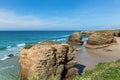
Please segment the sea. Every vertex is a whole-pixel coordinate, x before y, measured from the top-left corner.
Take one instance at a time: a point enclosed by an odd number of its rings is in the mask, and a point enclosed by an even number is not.
[[[32,44],[39,43],[43,41],[48,40],[57,41],[65,43],[67,40],[70,34],[74,33],[72,32],[77,32],[75,31],[0,31],[0,80],[16,80],[16,79],[18,76],[20,68],[19,61],[19,55],[20,49],[24,47],[27,44]],[[16,56],[12,57],[8,57],[7,55],[9,54],[13,54]],[[85,37],[84,39],[86,39]]]

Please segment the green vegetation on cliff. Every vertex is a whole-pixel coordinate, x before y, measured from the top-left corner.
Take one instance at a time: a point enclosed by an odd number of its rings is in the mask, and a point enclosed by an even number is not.
[[[24,49],[30,49],[33,45],[28,44],[24,46]]]
[[[120,59],[114,62],[104,63],[98,63],[100,64],[96,65],[96,68],[92,70],[87,70],[82,74],[84,75],[78,76],[73,80],[120,80]]]

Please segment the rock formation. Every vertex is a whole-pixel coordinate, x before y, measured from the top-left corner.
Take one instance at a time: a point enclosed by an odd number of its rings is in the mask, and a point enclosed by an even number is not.
[[[84,31],[83,33],[82,31],[82,36],[89,36],[95,32],[96,31]]]
[[[106,32],[116,37],[120,37],[120,30],[101,30],[96,32]]]
[[[112,36],[120,37],[120,30],[114,30],[112,34],[114,35]]]
[[[115,43],[116,41],[116,40],[112,34],[111,34],[107,31],[97,31],[95,32],[91,35],[89,37],[87,43],[91,45],[101,45]]]
[[[15,54],[9,54],[6,56],[11,57],[15,56],[13,55]]]
[[[75,58],[76,51],[74,47],[73,47],[68,44],[56,42],[50,41],[46,41],[38,44],[33,45],[30,49],[22,49],[20,52],[20,58],[19,60],[21,68],[20,71],[21,76],[21,80],[23,80],[30,79],[34,77],[38,79],[39,80],[43,79],[46,80],[51,80],[51,77],[54,76],[55,76],[56,80],[72,80],[78,73],[78,69],[75,68],[76,63]]]
[[[72,34],[71,34],[68,39],[67,43],[69,44],[76,45],[81,45],[82,43],[82,33],[80,32],[76,32]]]

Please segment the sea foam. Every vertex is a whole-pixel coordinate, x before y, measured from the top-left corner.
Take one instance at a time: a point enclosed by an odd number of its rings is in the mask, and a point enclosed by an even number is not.
[[[69,35],[64,35],[61,37],[67,37],[71,35]]]
[[[11,46],[7,46],[7,49],[11,48]]]
[[[60,38],[62,39],[58,39],[55,41],[65,41],[67,39],[65,38]]]
[[[66,41],[66,38],[62,38],[53,40],[51,41]]]
[[[17,44],[18,47],[25,46],[25,43],[21,43],[23,44]]]
[[[0,59],[1,60],[3,60],[1,61],[8,59],[10,57],[6,56]]]

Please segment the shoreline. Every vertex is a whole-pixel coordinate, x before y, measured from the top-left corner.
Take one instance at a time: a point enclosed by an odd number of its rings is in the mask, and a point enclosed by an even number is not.
[[[87,49],[83,43],[83,47],[82,45],[81,48],[78,52],[76,58],[76,59],[79,65],[80,64],[84,66],[83,72],[84,71],[88,69],[93,69],[95,66],[96,65],[101,62],[109,62],[114,61],[120,59],[120,53],[119,53],[120,51],[119,47],[120,49],[120,38],[119,37],[115,37],[117,41],[117,44],[111,45],[106,47],[100,48],[95,49],[94,47],[94,49],[88,48]]]
[[[117,41],[117,43],[110,44],[106,45],[103,45],[98,48],[95,48],[99,46],[96,46],[92,48],[90,45],[90,48],[86,47],[86,41],[81,47],[80,45],[77,49],[77,53],[76,57],[77,63],[76,67],[80,69],[82,71],[78,72],[81,74],[85,72],[84,71],[88,69],[92,69],[96,67],[94,66],[101,62],[109,62],[114,61],[120,59],[120,53],[119,55],[120,49],[119,51],[120,43],[120,39],[119,37],[115,37]],[[9,60],[10,60],[10,61],[14,59],[13,58],[15,57],[11,57],[9,58],[4,60],[0,60],[0,65],[2,61],[3,62],[7,62],[8,64]],[[19,56],[16,56],[18,57],[13,60],[17,60],[16,61],[16,65],[17,63],[19,66],[18,60],[15,59],[18,59]],[[13,65],[9,67],[11,68],[15,67],[13,66]],[[13,62],[10,63],[14,64]],[[79,48],[80,47],[82,48]]]

